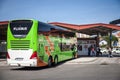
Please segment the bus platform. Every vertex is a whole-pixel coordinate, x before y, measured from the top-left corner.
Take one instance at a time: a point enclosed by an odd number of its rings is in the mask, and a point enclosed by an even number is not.
[[[0,59],[0,66],[7,66],[7,60],[5,59]]]

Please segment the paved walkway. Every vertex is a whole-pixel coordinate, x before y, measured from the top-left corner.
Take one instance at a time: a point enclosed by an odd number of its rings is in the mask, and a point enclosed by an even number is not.
[[[98,59],[97,57],[82,57],[72,60],[66,62],[66,64],[74,64],[85,63],[92,62]]]
[[[115,57],[111,58],[107,57],[83,57],[79,58],[69,61],[68,61],[64,64],[120,64],[120,57]]]
[[[92,64],[99,64],[103,65],[110,64],[120,64],[120,57],[115,57],[111,58],[107,57],[99,57],[96,61],[89,63]]]
[[[6,59],[0,59],[0,66],[7,66],[7,64]]]

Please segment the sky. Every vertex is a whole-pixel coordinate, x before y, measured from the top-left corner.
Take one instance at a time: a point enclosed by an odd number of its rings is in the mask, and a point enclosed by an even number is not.
[[[0,0],[0,21],[4,21],[18,19],[35,19],[44,22],[60,22],[74,24],[84,24],[101,23],[109,23],[111,21],[118,19],[120,19],[120,0]]]

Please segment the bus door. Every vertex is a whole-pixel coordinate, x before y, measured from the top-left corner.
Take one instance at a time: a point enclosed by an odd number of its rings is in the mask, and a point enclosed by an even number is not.
[[[41,42],[39,45],[38,54],[39,52],[39,56],[43,61],[45,51],[44,46],[43,42],[42,44]]]

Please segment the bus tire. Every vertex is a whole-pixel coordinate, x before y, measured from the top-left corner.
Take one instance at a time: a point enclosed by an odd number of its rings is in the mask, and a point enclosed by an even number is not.
[[[52,67],[52,57],[49,57],[48,62],[48,67]]]
[[[58,63],[58,56],[56,55],[54,59],[54,64],[52,65],[56,66]]]

